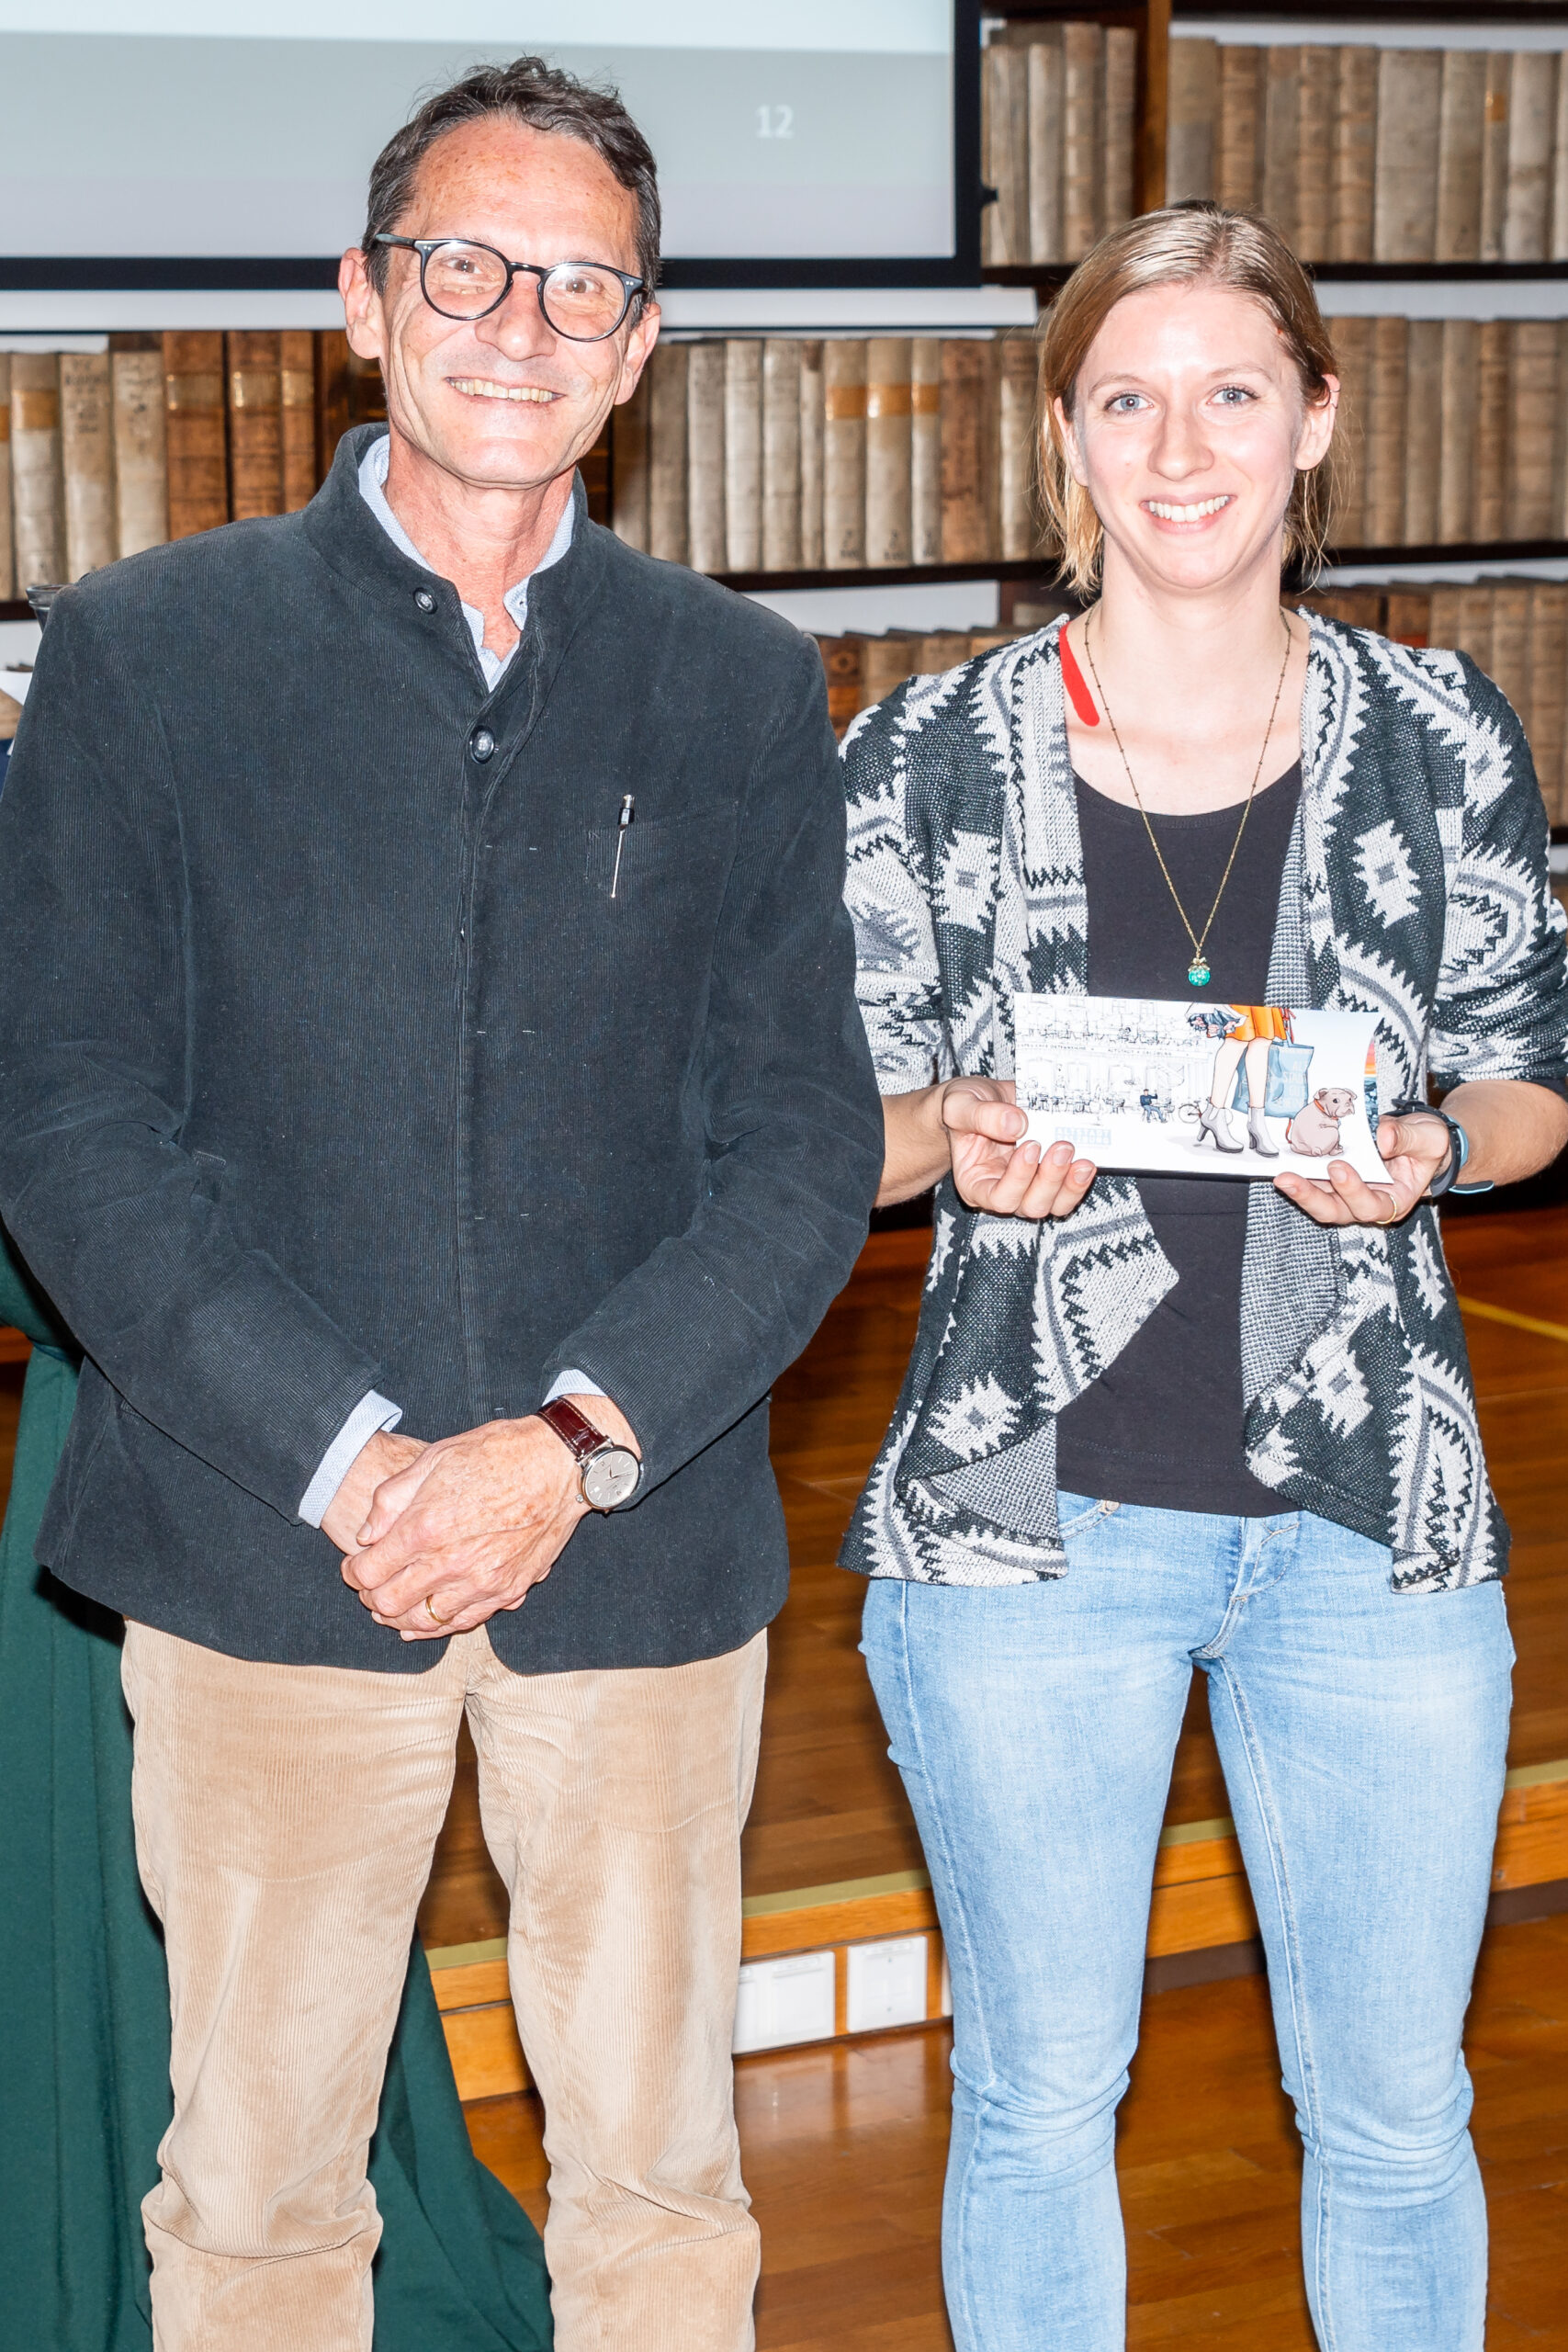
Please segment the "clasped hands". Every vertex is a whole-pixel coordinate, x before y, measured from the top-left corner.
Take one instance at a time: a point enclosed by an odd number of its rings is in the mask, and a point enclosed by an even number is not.
[[[342,1573],[377,1623],[398,1632],[405,1641],[437,1639],[476,1628],[498,1611],[520,1608],[528,1589],[547,1576],[588,1508],[581,1497],[577,1464],[546,1423],[530,1416],[489,1423],[432,1443],[386,1431],[370,1439],[352,1464],[321,1524],[343,1555]],[[571,1399],[616,1442],[637,1450],[629,1425],[607,1397],[594,1396]]]
[[[1039,1218],[1066,1216],[1079,1204],[1098,1172],[1094,1162],[1076,1156],[1066,1142],[1045,1147],[1022,1140],[1028,1121],[1015,1102],[1013,1080],[964,1076],[940,1089],[940,1115],[947,1136],[954,1183],[966,1205],[991,1215]],[[1317,1223],[1327,1226],[1387,1226],[1403,1220],[1423,1196],[1450,1157],[1450,1133],[1441,1119],[1416,1114],[1380,1120],[1376,1143],[1386,1168],[1387,1183],[1370,1184],[1345,1159],[1329,1160],[1323,1180],[1290,1171],[1274,1178],[1275,1187]]]

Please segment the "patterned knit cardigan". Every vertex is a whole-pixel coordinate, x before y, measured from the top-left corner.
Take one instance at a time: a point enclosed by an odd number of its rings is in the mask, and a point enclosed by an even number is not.
[[[1568,1023],[1563,916],[1548,888],[1547,824],[1528,748],[1512,707],[1465,656],[1405,647],[1314,617],[1303,717],[1303,788],[1286,863],[1268,983],[1272,1002],[1374,1012],[1382,1101],[1470,1079],[1563,1080]],[[849,819],[848,904],[858,932],[860,1002],[885,1094],[955,1073],[1012,1073],[1011,994],[1085,989],[1086,899],[1055,626],[939,676],[914,680],[857,722],[843,746]],[[893,1423],[845,1541],[844,1564],[869,1575],[964,1585],[1014,1584],[1061,1574],[1066,1565],[1056,1512],[1055,1416],[1111,1362],[1175,1280],[1129,1176],[1103,1173],[1068,1218],[1038,1222],[972,1213],[942,1182],[917,1340]],[[1449,1590],[1503,1574],[1508,1532],[1487,1483],[1461,1318],[1430,1204],[1389,1230],[1319,1227],[1265,1182],[1249,1186],[1240,1331],[1248,1464],[1286,1509],[1310,1510],[1390,1547],[1396,1589]]]

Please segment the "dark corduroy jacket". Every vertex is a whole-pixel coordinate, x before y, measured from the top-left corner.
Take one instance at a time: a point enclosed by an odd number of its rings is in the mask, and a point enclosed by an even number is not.
[[[520,1671],[679,1663],[739,1646],[777,1611],[787,1577],[782,1515],[767,1457],[767,1389],[805,1343],[854,1261],[881,1164],[882,1132],[842,907],[843,802],[817,651],[789,626],[690,572],[633,553],[579,512],[570,552],[532,582],[525,639],[494,691],[487,690],[453,586],[401,556],[360,498],[355,470],[372,426],[345,438],[326,487],[302,515],[238,526],[118,564],[61,596],[52,611],[0,808],[0,1213],[88,1359],[39,1552],[63,1582],[159,1628],[244,1657],[421,1671],[438,1653],[377,1627],[297,1507],[331,1439],[371,1385],[404,1406],[404,1430],[430,1438],[536,1408],[558,1371],[578,1366],[618,1401],[639,1435],[647,1473],[631,1508],[581,1523],[548,1578],[491,1626],[498,1654]],[[626,791],[636,803],[613,899],[616,816]]]

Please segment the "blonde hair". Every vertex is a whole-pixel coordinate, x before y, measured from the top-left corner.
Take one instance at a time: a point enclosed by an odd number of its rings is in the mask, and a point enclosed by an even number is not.
[[[1041,493],[1050,537],[1062,551],[1064,582],[1081,593],[1099,587],[1104,531],[1087,492],[1074,477],[1054,402],[1073,415],[1080,373],[1097,334],[1116,304],[1133,293],[1161,286],[1207,284],[1233,288],[1257,300],[1268,312],[1298,370],[1305,401],[1313,406],[1327,397],[1326,375],[1337,372],[1332,345],[1305,271],[1276,228],[1260,217],[1195,201],[1142,216],[1103,236],[1077,266],[1045,316],[1040,337]],[[1337,453],[1333,445],[1317,468],[1297,472],[1285,518],[1284,562],[1302,560],[1314,575],[1327,543],[1337,484]]]

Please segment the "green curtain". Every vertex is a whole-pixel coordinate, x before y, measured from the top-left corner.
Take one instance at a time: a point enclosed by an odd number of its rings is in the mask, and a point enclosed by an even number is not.
[[[59,1587],[32,1559],[34,1538],[73,1411],[76,1368],[68,1346],[0,1235],[0,1323],[19,1325],[36,1343],[26,1381],[10,1502],[0,1538],[0,2338],[33,2352],[152,2352],[148,2267],[138,2205],[156,2178],[156,2148],[170,2114],[167,1983],[160,1938],[136,1874],[130,1813],[131,1733],[119,1686],[119,1619]],[[542,2246],[525,2213],[470,2151],[425,1960],[415,1942],[369,2167],[386,2227],[376,2271],[376,2352],[544,2352],[552,2336]]]

